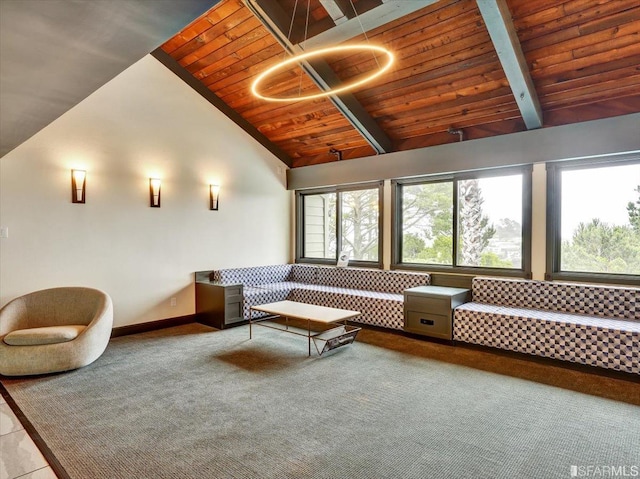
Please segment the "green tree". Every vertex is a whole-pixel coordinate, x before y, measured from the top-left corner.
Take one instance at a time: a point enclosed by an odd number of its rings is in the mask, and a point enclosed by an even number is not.
[[[631,226],[609,225],[596,218],[588,223],[580,223],[574,232],[571,240],[563,242],[561,248],[561,264],[562,270],[569,271],[626,274],[640,274],[640,237]]]
[[[452,264],[452,244],[450,239],[452,235],[453,215],[452,205],[453,201],[452,183],[447,182],[418,185],[408,185],[403,187],[402,204],[403,232],[403,261],[408,262],[436,264]]]
[[[453,183],[449,182],[408,185],[403,188],[402,204],[403,224],[403,261],[407,262],[437,264],[453,264]],[[496,233],[495,228],[489,224],[489,218],[483,214],[481,188],[477,179],[459,181],[460,192],[458,196],[460,207],[460,264],[475,266],[483,265],[500,267],[513,266],[509,261],[500,260],[496,255],[483,255],[491,239]],[[515,226],[506,221],[504,226],[506,230],[516,227],[520,232],[520,225],[514,221]]]
[[[636,191],[638,195],[638,199],[634,202],[629,202],[627,206],[627,210],[629,217],[629,221],[632,227],[636,233],[640,234],[640,185],[638,185],[634,191]]]
[[[507,260],[501,259],[496,253],[487,251],[482,253],[480,260],[480,265],[484,267],[507,268],[511,268],[514,266],[511,261]]]
[[[448,236],[442,235],[435,238],[431,246],[425,249],[420,256],[422,262],[433,264],[450,264],[451,262],[453,247],[453,239],[451,235]]]
[[[633,190],[638,194],[638,198],[635,202],[629,201],[626,207],[629,221],[629,225],[610,225],[597,218],[592,219],[590,223],[580,223],[573,233],[571,240],[563,242],[561,246],[561,268],[566,271],[612,273],[617,274],[640,274],[640,185]]]
[[[407,258],[417,258],[420,253],[426,248],[425,241],[416,234],[414,233],[406,233],[403,237],[403,243],[402,247],[403,255]]]

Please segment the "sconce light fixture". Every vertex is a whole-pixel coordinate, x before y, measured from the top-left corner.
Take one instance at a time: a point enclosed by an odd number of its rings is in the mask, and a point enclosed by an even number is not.
[[[72,201],[72,203],[85,203],[86,179],[86,170],[80,170],[72,169],[71,172]]]
[[[150,195],[150,207],[161,207],[161,180],[157,178],[150,178],[149,181],[150,189],[149,187]]]
[[[220,186],[218,185],[210,184],[209,186],[210,198],[210,210],[216,210],[217,212],[219,205],[219,196]]]

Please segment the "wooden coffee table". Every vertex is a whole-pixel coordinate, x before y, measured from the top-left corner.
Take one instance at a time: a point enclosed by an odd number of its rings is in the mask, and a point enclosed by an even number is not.
[[[252,336],[252,325],[257,325],[308,337],[309,356],[311,356],[311,346],[312,338],[319,356],[327,351],[353,342],[357,333],[361,328],[348,325],[346,320],[359,316],[361,312],[296,302],[288,300],[254,306],[250,308],[249,328],[250,340]],[[272,316],[261,318],[253,319],[253,310],[285,318],[287,322],[284,326],[277,323],[265,323],[275,318]],[[288,323],[289,318],[307,321],[306,333],[290,329]],[[318,332],[312,330],[312,323],[330,324],[343,322],[335,328]],[[322,350],[318,349],[317,341],[325,343]]]

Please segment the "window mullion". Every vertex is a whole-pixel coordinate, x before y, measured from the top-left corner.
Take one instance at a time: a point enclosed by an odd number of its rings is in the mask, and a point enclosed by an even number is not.
[[[392,198],[392,208],[395,213],[392,223],[392,262],[395,264],[399,264],[403,262],[403,251],[404,233],[403,226],[404,222],[403,205],[404,185],[400,183],[396,183],[392,192],[394,195]]]
[[[522,212],[521,233],[522,237],[521,254],[521,265],[526,278],[530,279],[532,274],[532,197],[532,176],[533,168],[531,167],[527,174],[522,174]]]
[[[547,181],[546,188],[546,237],[546,265],[545,280],[552,280],[557,269],[557,258],[559,233],[558,224],[558,219],[560,210],[557,206],[559,198],[558,192],[558,174],[557,167],[552,163],[547,163],[546,168]]]
[[[305,196],[299,193],[296,193],[296,229],[297,227],[296,236],[296,261],[301,258],[306,257],[305,246],[306,248],[304,239],[306,234],[306,230],[304,222],[304,214]]]
[[[459,223],[458,219],[458,179],[453,179],[452,182],[453,192],[452,199],[453,197],[452,214],[453,221],[452,230],[452,236],[453,234],[452,243],[452,266],[454,267],[458,266],[458,260],[459,240],[458,227]]]
[[[337,262],[337,260],[342,249],[342,192],[337,192],[336,195],[336,245],[335,258]]]

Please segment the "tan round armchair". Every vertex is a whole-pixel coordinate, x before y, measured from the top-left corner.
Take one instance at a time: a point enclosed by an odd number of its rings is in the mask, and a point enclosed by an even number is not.
[[[85,366],[96,360],[106,349],[111,333],[113,321],[113,308],[111,299],[106,293],[96,289],[80,287],[60,287],[33,292],[17,298],[6,304],[0,311],[0,374],[8,376],[36,375],[71,370]]]

